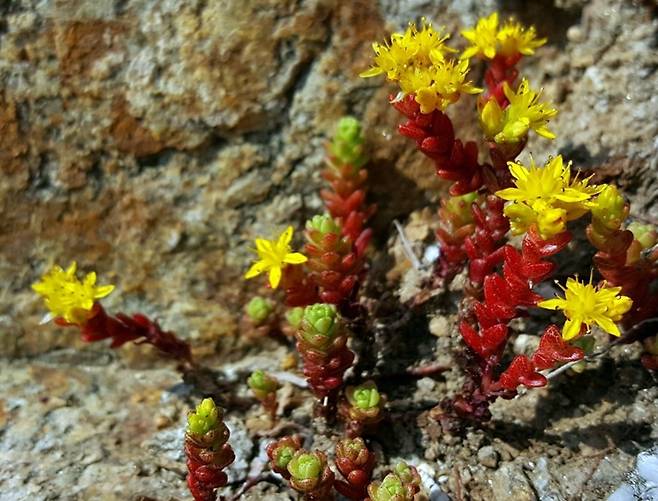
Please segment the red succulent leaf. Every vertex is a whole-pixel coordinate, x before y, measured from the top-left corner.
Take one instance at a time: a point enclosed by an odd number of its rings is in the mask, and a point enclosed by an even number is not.
[[[499,383],[504,389],[511,390],[515,390],[519,384],[528,387],[541,387],[546,385],[547,381],[546,377],[536,371],[534,366],[530,359],[524,355],[518,355],[513,360],[509,367],[502,373],[499,379]]]
[[[540,340],[539,346],[532,358],[532,362],[537,370],[543,370],[551,368],[555,366],[557,362],[568,362],[580,360],[585,356],[583,350],[567,343],[562,339],[561,333],[558,327],[554,325],[550,325],[546,329]]]

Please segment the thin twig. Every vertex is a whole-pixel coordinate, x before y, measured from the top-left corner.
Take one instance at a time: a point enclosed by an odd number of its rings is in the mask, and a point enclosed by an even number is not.
[[[407,238],[404,230],[400,223],[396,220],[394,220],[393,223],[399,235],[404,253],[414,269],[420,271],[423,267],[419,260],[415,254],[411,245]]]

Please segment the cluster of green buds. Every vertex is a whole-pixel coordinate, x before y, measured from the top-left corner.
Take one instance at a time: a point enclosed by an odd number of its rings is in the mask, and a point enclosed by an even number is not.
[[[384,418],[384,406],[386,402],[385,396],[380,394],[374,382],[368,381],[358,386],[348,386],[345,390],[345,398],[339,403],[339,411],[346,423],[348,435],[352,437],[359,436],[365,432],[370,431]]]
[[[278,319],[275,311],[274,304],[271,300],[260,296],[254,296],[247,304],[244,309],[244,314],[242,318],[240,327],[243,335],[249,338],[256,338],[265,336],[275,330]]]
[[[232,463],[236,457],[228,441],[230,433],[223,421],[223,411],[214,402],[211,398],[205,398],[188,417],[188,425],[185,437],[185,450],[188,470],[187,483],[195,501],[210,501],[216,499],[215,489],[227,485],[227,476],[222,470]]]
[[[587,231],[588,236],[593,245],[599,249],[604,249],[609,245],[609,241],[612,235],[618,231],[628,216],[629,208],[622,196],[614,185],[606,185],[591,205],[591,209],[592,221]]]
[[[273,471],[281,475],[286,479],[290,479],[290,474],[288,471],[288,465],[294,456],[296,452],[302,448],[301,438],[296,435],[284,437],[269,444],[266,449],[267,454],[270,460],[270,466]]]
[[[280,385],[276,379],[268,374],[261,370],[256,370],[251,374],[247,380],[247,384],[252,391],[254,395],[261,403],[264,409],[269,412],[270,416],[274,419],[277,409],[276,392]]]
[[[333,161],[336,163],[344,165],[350,165],[357,170],[365,164],[367,159],[364,153],[364,140],[361,125],[356,118],[349,116],[344,116],[339,121],[334,136],[328,149]]]
[[[353,363],[354,355],[346,346],[348,335],[334,305],[319,303],[305,308],[303,317],[296,335],[297,339],[297,348],[304,362],[304,373],[312,390],[320,399],[335,394],[342,384],[344,371]]]
[[[301,449],[296,452],[288,463],[287,467],[289,475],[289,482],[292,488],[303,494],[305,499],[309,501],[324,501],[332,498],[332,491],[335,477],[334,474],[328,465],[326,456],[323,452],[317,451],[311,452]]]
[[[395,468],[393,472],[388,474],[381,482],[373,482],[369,485],[367,490],[371,501],[413,501],[415,494],[419,492],[421,479],[415,467],[410,466],[401,461]]]

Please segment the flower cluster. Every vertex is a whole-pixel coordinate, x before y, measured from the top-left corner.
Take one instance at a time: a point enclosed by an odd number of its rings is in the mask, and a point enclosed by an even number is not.
[[[234,461],[235,457],[232,447],[227,443],[230,435],[229,431],[223,421],[223,412],[221,408],[217,407],[211,398],[205,398],[188,417],[188,426],[185,436],[185,450],[188,471],[187,482],[195,501],[216,501],[216,489],[225,486],[228,480],[226,473],[222,471]]]
[[[539,102],[541,91],[537,92],[531,89],[527,80],[523,79],[515,92],[506,81],[503,85],[503,91],[508,103],[503,109],[496,99],[489,99],[480,111],[480,124],[487,138],[499,144],[510,143],[517,143],[525,141],[530,129],[534,130],[538,135],[550,139],[554,139],[556,135],[547,128],[548,121],[556,116],[558,112],[550,104]]]
[[[107,296],[114,290],[114,285],[96,286],[96,272],[89,272],[81,282],[76,276],[77,264],[74,260],[66,270],[56,265],[43,275],[40,281],[32,285],[33,290],[42,296],[53,318],[60,318],[69,324],[82,325],[92,316],[92,310],[97,300]]]
[[[392,33],[390,43],[380,44],[375,42],[372,46],[375,53],[374,66],[360,75],[362,77],[372,77],[385,73],[389,80],[398,81],[409,72],[416,70],[426,70],[443,61],[448,53],[454,51],[443,43],[450,37],[437,31],[428,23],[423,18],[420,32],[414,23],[410,23],[405,33]]]
[[[520,55],[532,55],[536,49],[544,45],[548,41],[544,38],[537,38],[535,26],[525,27],[513,19],[509,19],[499,28],[499,14],[495,11],[490,16],[480,19],[474,27],[461,31],[462,36],[472,44],[465,49],[462,58],[481,57],[492,60],[498,56],[506,58],[514,58]]]
[[[509,162],[510,171],[514,179],[514,186],[495,192],[498,197],[513,202],[505,207],[505,215],[510,218],[513,234],[523,234],[535,225],[542,238],[548,239],[565,231],[567,222],[578,218],[585,214],[591,206],[588,202],[595,195],[603,190],[603,186],[590,186],[587,179],[571,179],[570,162],[565,164],[560,154],[547,161],[543,168],[535,166],[533,159],[529,168],[519,163]]]
[[[111,339],[110,348],[118,348],[128,342],[152,344],[162,354],[189,364],[192,362],[191,350],[188,344],[180,339],[172,332],[163,331],[156,322],[141,314],[128,315],[120,313],[115,316],[109,315],[97,300],[106,296],[114,289],[114,285],[96,286],[96,273],[92,272],[87,274],[82,282],[76,276],[77,263],[73,262],[65,271],[60,266],[55,266],[43,275],[40,281],[32,285],[33,290],[42,296],[49,311],[49,315],[60,326],[75,326],[80,330],[82,341],[93,342]]]
[[[360,74],[363,78],[385,74],[389,80],[398,82],[401,90],[405,95],[412,96],[420,107],[421,113],[428,114],[436,110],[444,111],[449,105],[457,101],[462,94],[476,94],[482,91],[468,80],[469,64],[467,58],[459,61],[448,58],[447,54],[455,51],[444,44],[448,37],[437,32],[423,20],[422,30],[418,31],[412,23],[404,34],[394,33],[391,37],[391,43],[383,45],[376,43],[372,45],[375,52],[374,67]]]

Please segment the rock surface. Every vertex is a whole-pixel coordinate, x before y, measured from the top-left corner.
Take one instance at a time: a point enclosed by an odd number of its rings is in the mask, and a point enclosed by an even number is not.
[[[83,346],[73,332],[38,324],[45,312],[28,287],[50,264],[75,261],[118,287],[105,303],[110,310],[141,311],[192,342],[196,354],[218,368],[242,358],[245,372],[262,351],[281,361],[284,352],[249,346],[235,336],[241,309],[258,285],[241,281],[253,236],[273,234],[289,223],[298,227],[321,207],[318,194],[324,142],[339,117],[349,112],[363,118],[371,152],[372,196],[380,207],[374,222],[378,246],[394,233],[391,222],[431,203],[443,187],[423,157],[393,131],[399,117],[385,102],[390,89],[379,79],[362,80],[356,75],[369,64],[371,42],[423,15],[452,32],[497,8],[533,24],[551,41],[521,68],[561,109],[553,127],[559,138],[553,143],[532,137],[528,150],[540,161],[557,152],[619,184],[632,201],[634,215],[658,221],[657,187],[658,85],[655,5],[638,0],[447,1],[229,0],[18,0],[0,4],[0,319],[0,499],[187,499],[181,443],[184,414],[194,399],[172,368],[156,359],[148,348],[129,346],[112,353],[103,345]],[[655,386],[628,352],[613,352],[621,367],[606,365],[585,373],[581,393],[567,383],[495,405],[493,435],[479,431],[463,443],[439,436],[427,424],[421,440],[405,428],[415,424],[402,418],[395,431],[408,445],[397,453],[434,462],[438,482],[446,491],[468,493],[474,499],[509,498],[509,489],[545,499],[601,499],[612,492],[632,465],[634,454],[658,439]],[[418,341],[418,351],[443,361],[454,341],[444,322],[435,320],[434,331]],[[256,451],[252,430],[242,429],[243,407],[230,417],[243,454],[231,475],[242,479]],[[433,400],[460,384],[454,369],[438,385],[418,385],[413,398]],[[470,101],[451,110],[461,136],[478,137]],[[276,483],[260,483],[244,499],[289,499],[288,491]],[[486,460],[501,457],[498,471],[477,459],[486,448]]]

